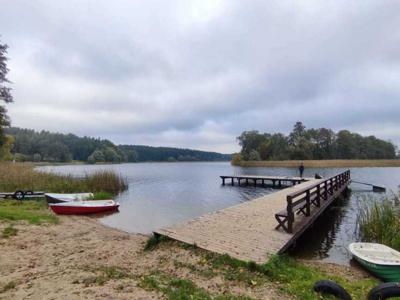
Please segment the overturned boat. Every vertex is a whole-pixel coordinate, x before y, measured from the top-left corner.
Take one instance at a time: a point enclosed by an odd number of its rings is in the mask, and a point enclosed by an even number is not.
[[[45,196],[48,203],[61,203],[73,201],[82,201],[87,199],[91,197],[93,197],[93,193],[73,193],[69,194],[55,193],[45,193]]]

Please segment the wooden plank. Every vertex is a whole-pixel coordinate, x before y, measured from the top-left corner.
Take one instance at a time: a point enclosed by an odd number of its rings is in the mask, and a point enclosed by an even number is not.
[[[222,254],[226,253],[236,258],[255,261],[259,263],[265,262],[269,256],[277,253],[294,235],[283,231],[274,229],[277,224],[274,214],[286,207],[286,195],[306,185],[310,186],[321,180],[314,179],[309,181],[251,201],[243,203],[218,211],[201,216],[195,219],[166,228],[157,230],[156,233],[190,244],[195,244],[199,247]]]
[[[263,264],[271,255],[285,251],[315,220],[349,184],[344,185],[325,200],[321,200],[320,207],[312,206],[309,217],[302,215],[296,217],[293,226],[293,233],[289,234],[282,229],[276,230],[277,222],[275,218],[275,213],[285,209],[287,204],[287,195],[302,191],[306,191],[325,180],[308,178],[305,182],[265,196],[221,210],[203,215],[195,219],[155,231],[155,233],[169,237],[211,251],[222,254],[226,253],[233,257],[247,261],[251,260]],[[263,176],[263,179],[270,178],[280,181],[280,177],[273,177]],[[224,178],[234,178],[228,176]]]

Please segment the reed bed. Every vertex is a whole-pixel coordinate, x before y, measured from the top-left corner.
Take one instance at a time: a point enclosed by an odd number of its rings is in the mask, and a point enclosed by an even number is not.
[[[280,167],[297,168],[303,161],[305,168],[330,168],[328,167],[336,168],[343,167],[341,168],[358,167],[400,167],[400,159],[378,159],[374,160],[340,159],[333,159],[331,160],[296,160],[274,161],[232,161],[232,164],[244,167]]]
[[[400,212],[399,208],[396,204],[396,202],[386,198],[384,201],[366,204],[359,209],[358,218],[358,229],[361,240],[365,242],[374,242],[386,245],[395,249],[400,250]]]
[[[91,174],[87,174],[82,178],[77,178],[70,175],[53,174],[35,170],[33,164],[21,163],[0,163],[0,192],[13,192],[17,190],[29,190],[50,192],[63,193],[88,192],[95,192],[93,193],[106,192],[115,195],[127,189],[128,186],[125,178],[115,172],[108,170],[100,170]]]

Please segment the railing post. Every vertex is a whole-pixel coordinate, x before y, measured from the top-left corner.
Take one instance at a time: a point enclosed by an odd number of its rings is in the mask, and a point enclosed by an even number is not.
[[[307,190],[306,193],[306,216],[310,216],[311,211],[310,210],[311,203],[310,198],[310,190]]]
[[[330,194],[334,195],[333,194],[333,178],[330,178]]]
[[[287,204],[288,222],[288,233],[292,233],[293,231],[294,215],[292,203],[292,198],[289,196],[287,196]]]
[[[328,182],[327,179],[324,183],[325,187],[324,194],[325,201],[328,200]]]
[[[319,183],[317,187],[316,203],[317,207],[321,207],[320,206],[321,192],[320,185]]]

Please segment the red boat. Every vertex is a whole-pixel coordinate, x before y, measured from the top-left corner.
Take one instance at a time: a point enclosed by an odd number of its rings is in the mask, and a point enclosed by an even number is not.
[[[95,200],[91,201],[78,201],[59,203],[50,203],[49,205],[52,210],[57,214],[68,215],[82,215],[99,213],[103,212],[114,211],[118,209],[119,205],[118,203],[112,200]]]

